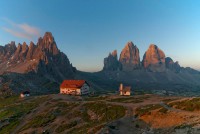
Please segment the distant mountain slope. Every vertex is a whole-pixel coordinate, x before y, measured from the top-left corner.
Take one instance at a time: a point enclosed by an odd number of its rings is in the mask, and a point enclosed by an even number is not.
[[[132,86],[133,91],[141,92],[145,91],[146,92],[152,92],[153,94],[154,90],[157,90],[161,91],[163,90],[168,91],[172,91],[174,95],[200,95],[200,74],[197,73],[193,74],[186,71],[184,72],[176,73],[170,70],[168,70],[165,72],[151,72],[143,70],[136,70],[131,72],[119,71],[102,71],[94,73],[81,72],[77,72],[77,73],[76,77],[85,79],[95,87],[96,91],[101,92],[103,92],[118,91],[120,82],[121,83],[125,84],[123,85],[128,85]]]

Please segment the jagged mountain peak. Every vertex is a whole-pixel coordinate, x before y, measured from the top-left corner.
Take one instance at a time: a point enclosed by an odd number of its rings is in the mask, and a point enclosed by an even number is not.
[[[145,53],[143,57],[143,59],[142,64],[144,68],[154,72],[161,72],[165,71],[165,56],[164,52],[160,49],[154,44],[150,44],[149,48],[148,49]]]
[[[112,71],[120,70],[121,68],[121,66],[118,60],[117,54],[117,50],[115,50],[111,53],[109,53],[108,57],[104,58],[104,65],[103,70]]]
[[[158,47],[158,46],[154,44],[151,44],[150,43],[149,48],[153,48],[157,49]]]
[[[114,50],[111,54],[112,56],[117,58],[117,50]]]
[[[166,67],[172,71],[177,72],[175,73],[179,73],[181,70],[181,68],[178,61],[174,62],[172,58],[168,57],[166,57],[165,60]]]
[[[128,41],[125,46],[124,49],[126,48],[127,50],[127,48],[131,49],[137,47],[132,41]]]
[[[20,44],[19,43],[16,49],[15,43],[11,43],[7,45],[0,47],[0,74],[6,72],[13,72],[22,73],[35,72],[46,76],[57,81],[61,80],[68,77],[72,77],[74,73],[74,69],[71,65],[69,61],[69,60],[65,54],[60,52],[60,51],[57,47],[57,45],[51,32],[46,32],[43,37],[44,38],[40,37],[38,41],[36,46],[32,41],[29,46],[24,41],[22,45]]]
[[[44,38],[40,37],[38,40],[37,46],[44,51],[48,53],[53,53],[51,54],[55,55],[59,54],[59,49],[58,51],[57,45],[51,32],[46,32],[43,37]]]
[[[31,48],[36,45],[31,41],[29,47],[30,48]]]
[[[122,51],[120,55],[120,57],[119,61],[122,65],[122,70],[127,71],[131,71],[140,67],[140,61],[139,50],[136,45],[133,44],[133,42],[129,41],[125,46]]]
[[[43,35],[43,40],[53,43],[54,42],[54,38],[51,32],[45,32],[44,37]]]

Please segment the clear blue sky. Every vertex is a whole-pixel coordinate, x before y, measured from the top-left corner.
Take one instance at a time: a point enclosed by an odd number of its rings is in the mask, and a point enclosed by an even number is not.
[[[45,31],[49,31],[53,33],[59,49],[65,53],[73,64],[76,67],[80,70],[87,71],[97,71],[102,69],[103,65],[103,58],[107,56],[110,51],[117,49],[119,55],[126,42],[132,41],[137,45],[140,50],[141,60],[144,53],[148,48],[149,44],[153,43],[157,45],[165,52],[166,56],[172,57],[175,61],[179,61],[182,66],[190,66],[196,69],[200,69],[200,0],[1,0],[0,7],[0,45],[4,45],[13,40],[17,43],[25,41],[28,43],[32,40],[36,43],[39,36],[43,36]]]

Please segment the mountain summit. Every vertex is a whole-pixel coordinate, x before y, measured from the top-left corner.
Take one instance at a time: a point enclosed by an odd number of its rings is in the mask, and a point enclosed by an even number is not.
[[[117,54],[117,50],[115,50],[111,53],[109,53],[108,57],[104,58],[104,66],[103,70],[108,70],[112,71],[121,70],[121,65],[118,60]]]
[[[7,72],[24,73],[34,72],[38,74],[46,77],[55,81],[59,81],[66,78],[70,78],[73,77],[75,69],[71,65],[69,60],[66,55],[59,50],[53,36],[51,32],[46,32],[43,37],[40,37],[36,45],[32,42],[31,41],[29,47],[25,42],[21,45],[20,43],[16,48],[15,42],[11,42],[11,43],[4,46],[0,46],[0,74]]]
[[[140,61],[139,50],[136,45],[133,44],[133,42],[128,42],[125,46],[120,55],[120,57],[119,61],[122,65],[122,70],[127,71],[132,71],[132,70],[140,68]]]
[[[145,53],[143,57],[143,59],[142,64],[144,68],[154,72],[161,72],[165,71],[165,56],[164,52],[155,45],[153,44],[151,44],[148,49]]]

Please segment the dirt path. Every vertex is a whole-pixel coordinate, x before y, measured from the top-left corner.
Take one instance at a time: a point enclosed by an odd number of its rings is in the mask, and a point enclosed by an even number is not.
[[[165,102],[160,102],[160,105],[170,111],[177,112],[186,112],[183,110],[177,109],[169,106],[164,103]]]
[[[127,111],[125,117],[122,118],[111,123],[110,122],[111,127],[112,125],[117,127],[117,129],[112,129],[108,127],[106,127],[99,132],[97,133],[100,134],[107,132],[113,134],[120,134],[124,133],[129,134],[143,134],[141,133],[148,134],[154,134],[154,129],[150,129],[152,128],[144,121],[136,119],[134,119],[134,110],[138,107],[140,107],[151,104],[158,104],[167,109],[175,114],[179,114],[177,115],[184,117],[182,118],[187,118],[188,122],[186,123],[191,124],[198,122],[200,123],[200,112],[193,112],[177,109],[169,106],[162,101],[164,99],[162,98],[151,98],[148,100],[144,100],[143,102],[137,103],[126,103],[114,102],[104,101],[109,104],[119,105],[123,106],[127,108]],[[179,99],[173,101],[173,102],[186,100],[189,98],[181,98]],[[137,128],[136,125],[142,126],[142,128]],[[152,118],[153,120],[157,118],[157,116],[154,117],[156,118]]]

